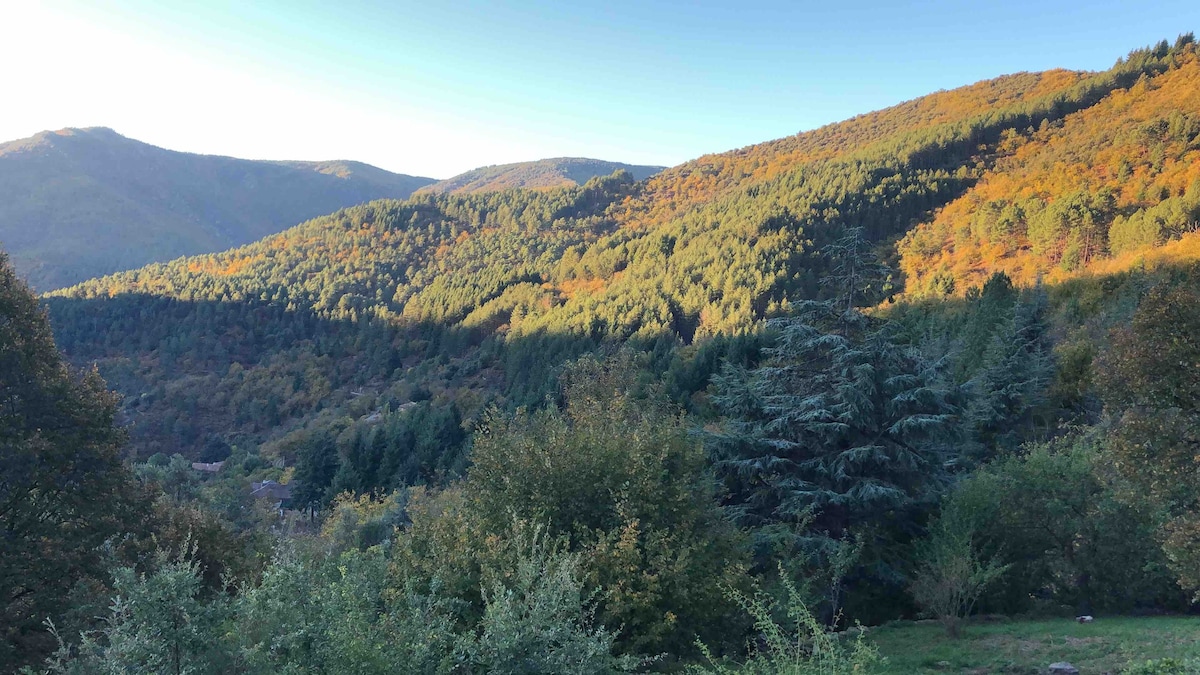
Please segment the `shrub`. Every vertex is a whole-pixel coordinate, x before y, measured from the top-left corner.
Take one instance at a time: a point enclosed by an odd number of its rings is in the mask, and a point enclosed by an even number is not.
[[[247,590],[239,600],[237,634],[243,645],[242,654],[250,671],[287,674],[351,672],[366,675],[400,672],[431,675],[448,671],[453,662],[455,626],[448,602],[434,594],[423,594],[410,587],[391,588],[387,583],[387,555],[381,546],[360,550],[352,549],[335,556],[305,555],[290,549],[282,550],[268,569],[259,587]]]
[[[993,558],[981,560],[977,550],[975,524],[963,513],[952,509],[944,512],[934,525],[924,546],[917,548],[920,558],[916,575],[911,587],[914,598],[921,607],[940,621],[950,637],[958,637],[961,619],[970,615],[982,593],[1010,567]]]
[[[161,673],[165,675],[218,675],[228,672],[234,661],[233,652],[223,633],[224,622],[230,617],[230,603],[223,593],[210,598],[202,597],[203,583],[193,546],[173,557],[162,551],[158,553],[155,572],[141,575],[130,568],[118,568],[114,573],[115,598],[100,630],[83,634],[78,648],[71,648],[59,635],[60,649],[48,660],[49,673],[64,675],[91,673]]]
[[[749,595],[733,589],[728,592],[729,598],[752,618],[759,639],[749,646],[749,657],[744,663],[736,665],[718,661],[704,644],[699,645],[708,663],[689,668],[688,672],[698,675],[867,675],[878,671],[882,661],[874,647],[865,642],[861,630],[854,639],[848,638],[850,631],[835,633],[827,629],[808,608],[801,593],[780,570],[788,596],[781,607],[761,593]],[[775,616],[782,611],[786,622],[782,623]]]
[[[519,534],[521,553],[515,568],[506,577],[493,578],[484,592],[485,611],[477,634],[466,637],[459,648],[468,662],[479,671],[499,675],[589,675],[633,671],[641,662],[631,657],[617,657],[612,654],[616,633],[594,624],[595,592],[585,592],[581,579],[581,556],[566,551],[562,541],[549,540],[539,527]]]
[[[1103,445],[1106,441],[1098,433],[1060,439],[1053,443],[1028,446],[1022,454],[999,459],[960,481],[944,502],[943,511],[958,510],[976,525],[975,545],[980,554],[1012,565],[1012,571],[996,581],[979,602],[987,611],[1018,612],[1033,610],[1035,603],[1046,603],[1066,613],[1125,612],[1141,609],[1185,609],[1185,598],[1172,577],[1156,537],[1154,512],[1141,507],[1140,496],[1112,474]]]

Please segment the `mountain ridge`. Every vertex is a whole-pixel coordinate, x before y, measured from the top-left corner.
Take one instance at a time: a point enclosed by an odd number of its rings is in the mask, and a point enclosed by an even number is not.
[[[622,173],[563,188],[417,195],[406,201],[380,200],[322,216],[251,245],[95,279],[51,294],[49,305],[64,350],[79,363],[98,361],[124,392],[153,394],[138,401],[139,447],[193,447],[213,433],[230,443],[264,444],[286,455],[293,436],[327,424],[352,391],[371,390],[376,403],[401,403],[418,390],[460,410],[466,420],[487,404],[536,405],[552,394],[554,371],[564,360],[619,344],[639,344],[660,360],[709,353],[680,386],[684,397],[701,396],[724,345],[752,339],[772,317],[788,314],[800,302],[827,297],[825,248],[858,227],[876,250],[906,272],[914,252],[896,243],[929,225],[1041,138],[1090,119],[1087,111],[1151,86],[1187,86],[1200,71],[1193,42],[1135,52],[1104,73],[1053,71],[1006,76],[939,93],[798,135],[698,158],[638,182]],[[247,424],[243,412],[218,401],[243,400],[249,387],[279,396],[274,422]],[[218,343],[221,350],[189,352],[176,337],[141,335],[141,315],[167,318],[196,344]],[[966,298],[991,271],[984,259],[965,258],[963,275],[937,292]],[[910,289],[896,276],[884,295],[903,300],[928,293],[926,279],[913,274]],[[194,430],[181,433],[165,422],[179,409],[200,410]],[[204,377],[204,391],[224,391],[222,397],[193,399],[178,385]],[[1156,208],[1179,195],[1148,190],[1139,208]],[[264,344],[259,334],[278,323],[273,330],[297,337],[286,345]],[[1066,212],[1062,238],[1083,226],[1085,211]],[[1152,149],[1149,141],[1136,141],[1136,152]],[[92,327],[107,326],[102,341]]]
[[[610,174],[618,170],[628,171],[636,180],[642,180],[668,167],[636,165],[580,157],[555,157],[532,161],[483,166],[421,188],[419,192],[450,194],[496,191],[508,189],[548,189],[582,184],[593,178]]]
[[[311,217],[380,197],[405,197],[434,179],[395,174],[362,163],[347,161],[272,161],[178,152],[128,138],[105,126],[39,132],[33,136],[0,144],[0,243],[9,253],[16,268],[34,287],[49,290],[103,274],[190,254],[210,252],[250,242]]]

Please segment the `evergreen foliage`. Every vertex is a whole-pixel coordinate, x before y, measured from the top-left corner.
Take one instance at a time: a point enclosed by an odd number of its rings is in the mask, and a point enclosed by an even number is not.
[[[855,310],[845,311],[827,304],[813,304],[795,318],[775,320],[778,344],[766,350],[767,364],[749,372],[728,371],[718,383],[714,399],[727,416],[726,431],[714,437],[717,465],[729,475],[745,522],[762,524],[797,521],[815,511],[818,529],[838,539],[853,523],[864,525],[878,515],[927,501],[943,477],[956,407],[950,390],[941,385],[935,371],[914,352],[893,341],[894,328]]]
[[[981,454],[1012,451],[1024,440],[1035,438],[1039,413],[1044,414],[1048,390],[1053,378],[1054,363],[1046,313],[1047,298],[1043,289],[1037,288],[1028,298],[1018,300],[1011,311],[1011,316],[995,333],[984,354],[979,373],[973,383],[979,393],[972,397],[964,415],[972,430],[973,440],[986,450]]]
[[[686,667],[703,654],[718,673],[740,660],[748,672],[865,672],[873,656],[833,637],[839,627],[916,616],[920,603],[955,626],[977,600],[981,611],[1157,611],[1186,607],[1184,588],[1200,586],[1196,479],[1197,243],[1191,229],[1194,125],[1172,100],[1188,100],[1200,67],[1190,38],[1137,52],[1107,72],[1019,74],[936,95],[786,139],[699,159],[638,182],[620,173],[564,188],[418,197],[348,208],[246,247],[93,280],[48,297],[61,345],[79,363],[97,362],[123,396],[134,472],[119,471],[115,405],[94,375],[79,383],[62,368],[34,300],[13,281],[0,288],[11,321],[0,323],[0,403],[21,413],[0,417],[18,485],[24,475],[87,457],[99,474],[68,471],[66,525],[22,532],[0,563],[16,599],[13,629],[23,659],[50,638],[35,622],[70,603],[79,614],[106,595],[97,554],[108,535],[121,601],[105,626],[69,626],[56,668],[112,659],[150,669],[300,672],[612,672],[664,653],[661,668]],[[247,483],[271,479],[290,485],[296,512],[247,495]],[[145,499],[153,548],[107,489]],[[47,497],[39,482],[6,502],[22,507]],[[189,471],[193,459],[224,461],[219,472]],[[194,651],[201,636],[214,644],[211,659]],[[51,600],[73,580],[71,603]]]

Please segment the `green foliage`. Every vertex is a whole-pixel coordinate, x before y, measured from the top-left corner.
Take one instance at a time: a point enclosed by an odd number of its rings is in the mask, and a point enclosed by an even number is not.
[[[172,558],[160,551],[153,574],[140,574],[130,568],[118,568],[114,573],[115,598],[100,630],[83,636],[77,650],[63,644],[50,662],[50,673],[161,673],[165,675],[198,675],[224,673],[235,663],[234,654],[224,632],[230,613],[229,599],[221,594],[211,598],[203,597],[203,585],[198,564],[189,553]]]
[[[474,669],[498,675],[596,675],[633,671],[641,662],[630,656],[616,657],[612,655],[617,632],[594,626],[594,594],[585,591],[580,555],[567,552],[560,541],[552,540],[536,528],[519,538],[516,566],[506,577],[494,579],[484,593],[484,613],[477,633],[459,646]]]
[[[758,639],[751,647],[749,659],[735,667],[716,660],[708,649],[701,646],[709,665],[690,667],[688,672],[699,674],[734,675],[866,675],[877,672],[881,661],[876,649],[866,642],[861,632],[854,638],[848,637],[851,632],[833,633],[816,618],[803,601],[803,596],[794,585],[784,581],[787,597],[783,607],[778,606],[761,593],[751,596],[735,590],[729,592],[730,599],[752,618]],[[782,623],[775,616],[782,613],[786,621]]]
[[[1095,434],[1030,447],[1023,453],[1003,457],[960,480],[943,505],[943,514],[974,525],[974,541],[982,561],[995,559],[1011,565],[1011,569],[981,601],[989,611],[1017,612],[1038,609],[1087,613],[1157,607],[1182,608],[1182,597],[1172,582],[1154,535],[1154,518],[1137,504],[1126,501],[1124,485],[1105,475],[1107,460]]]
[[[1200,365],[1200,294],[1190,287],[1162,285],[1152,290],[1141,303],[1131,324],[1114,335],[1112,350],[1104,357],[1102,375],[1109,411],[1118,421],[1109,452],[1117,470],[1145,493],[1162,511],[1165,547],[1173,569],[1185,589],[1200,590],[1200,493],[1197,480],[1196,448],[1200,440],[1200,384],[1194,374]]]
[[[1114,254],[1124,253],[1159,245],[1170,239],[1176,239],[1184,233],[1195,229],[1200,222],[1200,181],[1191,184],[1183,195],[1169,197],[1150,207],[1141,208],[1127,216],[1116,216],[1109,230],[1109,246]]]
[[[847,229],[841,238],[826,245],[821,251],[830,261],[829,271],[821,278],[821,284],[832,289],[835,298],[844,300],[846,312],[858,307],[875,305],[891,288],[891,270],[874,256],[870,242],[861,227],[852,227]]]
[[[144,497],[118,455],[125,435],[115,426],[116,402],[94,370],[78,377],[70,373],[57,352],[44,311],[0,253],[0,458],[0,531],[4,540],[0,557],[0,662],[19,664],[52,648],[52,638],[40,627],[45,617],[62,612],[73,585],[102,577],[100,546],[107,538],[139,528]]]
[[[421,594],[409,586],[389,587],[387,554],[380,546],[361,550],[351,550],[327,557],[294,549],[281,551],[257,587],[245,590],[238,602],[237,635],[248,672],[270,672],[282,674],[391,673],[449,673],[454,665],[457,634],[452,608],[438,596]]]
[[[551,535],[568,537],[573,550],[587,552],[583,569],[589,582],[606,589],[597,613],[604,624],[620,628],[620,648],[644,653],[685,652],[697,633],[718,640],[727,628],[715,587],[738,569],[744,557],[739,536],[716,505],[715,485],[706,474],[704,453],[677,413],[653,400],[637,400],[630,395],[630,369],[620,361],[604,363],[585,359],[566,371],[563,408],[506,416],[494,414],[476,436],[471,467],[464,487],[473,517],[479,518],[487,532],[503,532],[513,517],[530,522],[547,522]]]
[[[1046,397],[1055,372],[1049,325],[1046,316],[1046,297],[1042,288],[1037,288],[1026,298],[1018,301],[1013,308],[1009,319],[997,328],[984,354],[979,372],[973,382],[976,391],[965,411],[965,419],[971,426],[972,437],[984,450],[978,454],[1013,451],[1024,441],[1034,437],[1037,430],[1048,426],[1045,421],[1038,425],[1039,416],[1045,417],[1047,402]]]
[[[404,521],[404,496],[397,491],[381,499],[374,499],[368,495],[356,496],[350,493],[341,494],[332,504],[321,526],[321,538],[330,551],[339,552],[354,549],[363,550],[393,539],[394,531]]]
[[[943,511],[933,525],[926,541],[917,548],[917,569],[910,589],[918,605],[941,622],[950,637],[958,637],[962,619],[970,615],[985,590],[1007,571],[1010,566],[1001,564],[994,558],[987,560],[980,560],[975,541],[978,537],[977,524],[971,521],[971,515],[952,509]]]
[[[772,323],[779,335],[777,345],[767,350],[768,363],[749,373],[729,372],[720,381],[716,400],[728,417],[727,432],[715,437],[719,465],[738,483],[761,486],[741,497],[745,517],[759,523],[795,521],[815,508],[818,528],[838,538],[853,521],[890,509],[906,507],[925,498],[936,488],[955,409],[950,391],[940,385],[936,374],[917,354],[894,341],[894,327],[854,311],[845,312],[822,304],[808,306],[801,316]]]

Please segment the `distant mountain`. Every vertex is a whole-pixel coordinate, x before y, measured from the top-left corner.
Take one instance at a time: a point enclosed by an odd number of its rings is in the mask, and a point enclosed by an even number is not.
[[[586,158],[572,158],[564,157],[478,168],[422,188],[422,192],[445,194],[477,193],[518,188],[545,189],[582,185],[592,178],[607,175],[621,169],[628,171],[637,180],[643,180],[661,171],[666,167],[633,165]]]
[[[378,198],[404,198],[433,179],[394,174],[359,162],[256,161],[170,151],[125,137],[106,127],[42,132],[30,138],[0,144],[0,249],[8,251],[19,274],[41,291],[61,287],[95,276],[178,257],[221,250],[253,241],[312,217]]]

